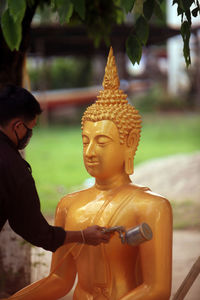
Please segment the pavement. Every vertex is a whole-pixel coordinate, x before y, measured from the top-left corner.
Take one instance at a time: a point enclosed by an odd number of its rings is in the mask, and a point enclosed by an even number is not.
[[[171,299],[180,286],[183,281],[187,275],[193,265],[196,261],[200,255],[200,232],[191,230],[175,230],[173,234],[173,263],[172,286],[172,295]],[[200,273],[188,292],[183,300],[200,300]]]

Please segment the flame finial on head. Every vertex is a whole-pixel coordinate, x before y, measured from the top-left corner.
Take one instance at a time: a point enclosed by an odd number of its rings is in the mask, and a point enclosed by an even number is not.
[[[109,53],[107,61],[107,65],[106,65],[104,78],[103,80],[103,84],[104,90],[118,90],[120,85],[120,83],[119,79],[116,65],[115,61],[115,57],[113,55],[113,50],[111,46]]]
[[[104,90],[100,91],[98,96],[97,97],[98,100],[95,102],[98,104],[113,104],[117,102],[123,103],[127,103],[128,101],[126,100],[127,96],[123,91],[119,89],[120,83],[119,79],[116,65],[112,47],[111,46],[109,53],[105,70],[105,76],[104,74],[103,85],[102,83]]]

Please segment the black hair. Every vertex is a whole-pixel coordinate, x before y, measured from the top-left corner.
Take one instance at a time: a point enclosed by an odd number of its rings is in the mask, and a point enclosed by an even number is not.
[[[7,85],[1,90],[0,91],[0,125],[3,126],[7,125],[9,122],[11,120],[18,117],[23,119],[25,121],[29,121],[34,120],[37,115],[41,114],[42,110],[39,103],[32,94],[25,89],[21,87],[12,85]]]

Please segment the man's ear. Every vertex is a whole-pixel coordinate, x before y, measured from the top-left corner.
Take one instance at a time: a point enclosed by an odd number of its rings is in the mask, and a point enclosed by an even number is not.
[[[10,128],[14,129],[15,128],[19,128],[21,126],[22,122],[22,121],[17,118],[13,119],[12,119],[9,124]]]
[[[130,175],[133,174],[134,170],[133,163],[134,157],[137,147],[139,139],[139,135],[137,131],[134,128],[129,134],[126,141],[126,145],[125,162],[125,170],[126,174]]]

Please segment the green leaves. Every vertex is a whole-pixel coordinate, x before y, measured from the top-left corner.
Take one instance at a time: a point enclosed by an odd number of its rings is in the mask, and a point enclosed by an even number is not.
[[[154,9],[154,0],[146,0],[143,5],[143,11],[144,15],[147,20],[151,20],[149,19],[152,17]]]
[[[160,19],[163,19],[162,9],[161,8],[162,0],[145,0],[144,2],[141,0],[135,0],[134,5],[135,3],[134,10],[137,16],[137,19],[134,27],[133,30],[128,38],[126,42],[126,50],[129,57],[132,63],[135,64],[136,62],[139,64],[141,58],[142,52],[142,48],[147,42],[149,35],[149,26],[150,20],[154,14]]]
[[[11,0],[7,0],[7,7],[5,11],[3,13],[1,19],[1,26],[4,37],[11,51],[15,50],[13,49],[19,50],[20,45],[22,37],[22,28],[21,24],[26,10],[26,0],[19,0],[15,1]]]
[[[126,13],[131,12],[135,3],[135,0],[122,0],[122,2],[121,3],[124,8],[126,12]]]
[[[149,35],[149,27],[152,17],[159,19],[163,19],[163,13],[161,7],[161,5],[164,0],[36,0],[9,0],[0,0],[0,14],[2,31],[6,42],[11,50],[19,50],[22,37],[22,23],[27,7],[37,3],[41,5],[45,3],[51,7],[52,11],[57,11],[59,16],[60,23],[62,24],[71,22],[73,23],[84,24],[88,30],[88,35],[91,36],[96,44],[99,44],[102,38],[108,43],[112,27],[117,24],[122,22],[122,19],[126,19],[126,13],[133,12],[136,21],[130,34],[126,42],[127,53],[133,64],[138,63],[139,65],[142,53],[142,47],[147,43]],[[183,39],[184,44],[183,53],[187,67],[191,62],[189,45],[192,17],[199,17],[200,11],[200,7],[199,0],[172,0],[173,4],[177,4],[177,12],[182,18],[181,34]]]
[[[86,19],[85,18],[85,0],[72,0],[74,7],[75,11],[78,13],[82,20]]]
[[[158,19],[163,20],[164,18],[164,16],[159,2],[156,1],[155,4],[155,8],[154,9],[155,15],[156,15]]]
[[[51,4],[53,8],[53,9],[57,10],[57,11],[59,15],[60,23],[63,24],[66,22],[67,23],[69,23],[71,18],[74,11],[78,14],[82,21],[83,20],[85,19],[85,0],[51,0]]]
[[[59,15],[60,23],[63,24],[66,22],[68,23],[69,22],[73,12],[73,5],[70,0],[55,0],[54,3],[55,7],[57,10]]]
[[[141,44],[145,45],[148,39],[149,33],[149,26],[146,20],[143,16],[140,16],[137,20],[135,25],[135,29],[136,35],[139,40],[141,43]]]
[[[126,42],[126,51],[129,58],[134,65],[137,62],[139,64],[141,58],[142,52],[142,46],[145,45],[148,39],[149,33],[149,26],[146,20],[143,16],[140,16],[136,21],[134,33],[130,34]]]
[[[184,21],[181,26],[181,33],[183,40],[184,43],[183,52],[185,59],[185,60],[187,67],[191,64],[190,51],[189,45],[190,33],[190,25],[188,21]]]
[[[183,53],[187,67],[191,64],[190,51],[189,40],[190,42],[190,34],[192,22],[192,18],[190,17],[197,17],[200,12],[199,0],[173,0],[173,5],[177,3],[177,15],[181,15],[182,24],[181,27],[181,33],[183,40],[184,45],[183,48]]]
[[[126,7],[126,11],[129,11],[131,5],[134,4],[135,6],[140,5],[140,8],[141,9],[136,9],[138,18],[132,31],[126,42],[126,46],[127,54],[134,65],[137,62],[139,64],[142,52],[142,48],[147,42],[149,34],[149,24],[151,19],[154,14],[158,19],[163,19],[163,15],[161,7],[162,0],[144,0],[144,2],[141,0],[128,1],[123,1],[123,6]],[[184,45],[183,49],[183,53],[187,68],[191,63],[189,42],[190,40],[190,34],[192,21],[191,16],[196,17],[200,14],[200,9],[199,0],[173,0],[173,4],[177,4],[177,14],[182,16],[182,20],[181,33],[183,40]],[[142,3],[144,7],[141,7]]]
[[[0,0],[0,19],[2,14],[5,10],[6,4],[6,0]]]
[[[128,38],[126,42],[126,51],[129,58],[133,64],[133,65],[137,62],[139,64],[141,58],[142,52],[142,47],[140,42],[136,36],[132,34],[128,37]]]
[[[198,13],[200,12],[199,7],[196,7],[196,8],[192,10],[192,13],[193,17],[197,17]]]
[[[20,19],[13,18],[13,17],[11,14],[9,9],[7,9],[3,14],[1,18],[1,25],[3,34],[6,41],[12,52],[14,49],[19,50],[19,48],[21,41],[22,37],[22,33],[21,22],[22,14],[20,14]]]
[[[194,1],[192,0],[181,0],[179,1],[178,2],[180,7],[185,11],[189,10]]]
[[[8,45],[12,52],[15,48],[17,51],[19,48],[22,36],[21,24],[18,22],[14,22],[13,18],[11,17],[8,8],[4,13],[1,19],[1,25],[4,37]]]
[[[14,22],[18,22],[18,23],[22,22],[25,13],[26,5],[26,1],[24,0],[14,0],[16,1],[11,0],[7,0],[8,4],[9,12],[11,17],[12,17]]]

